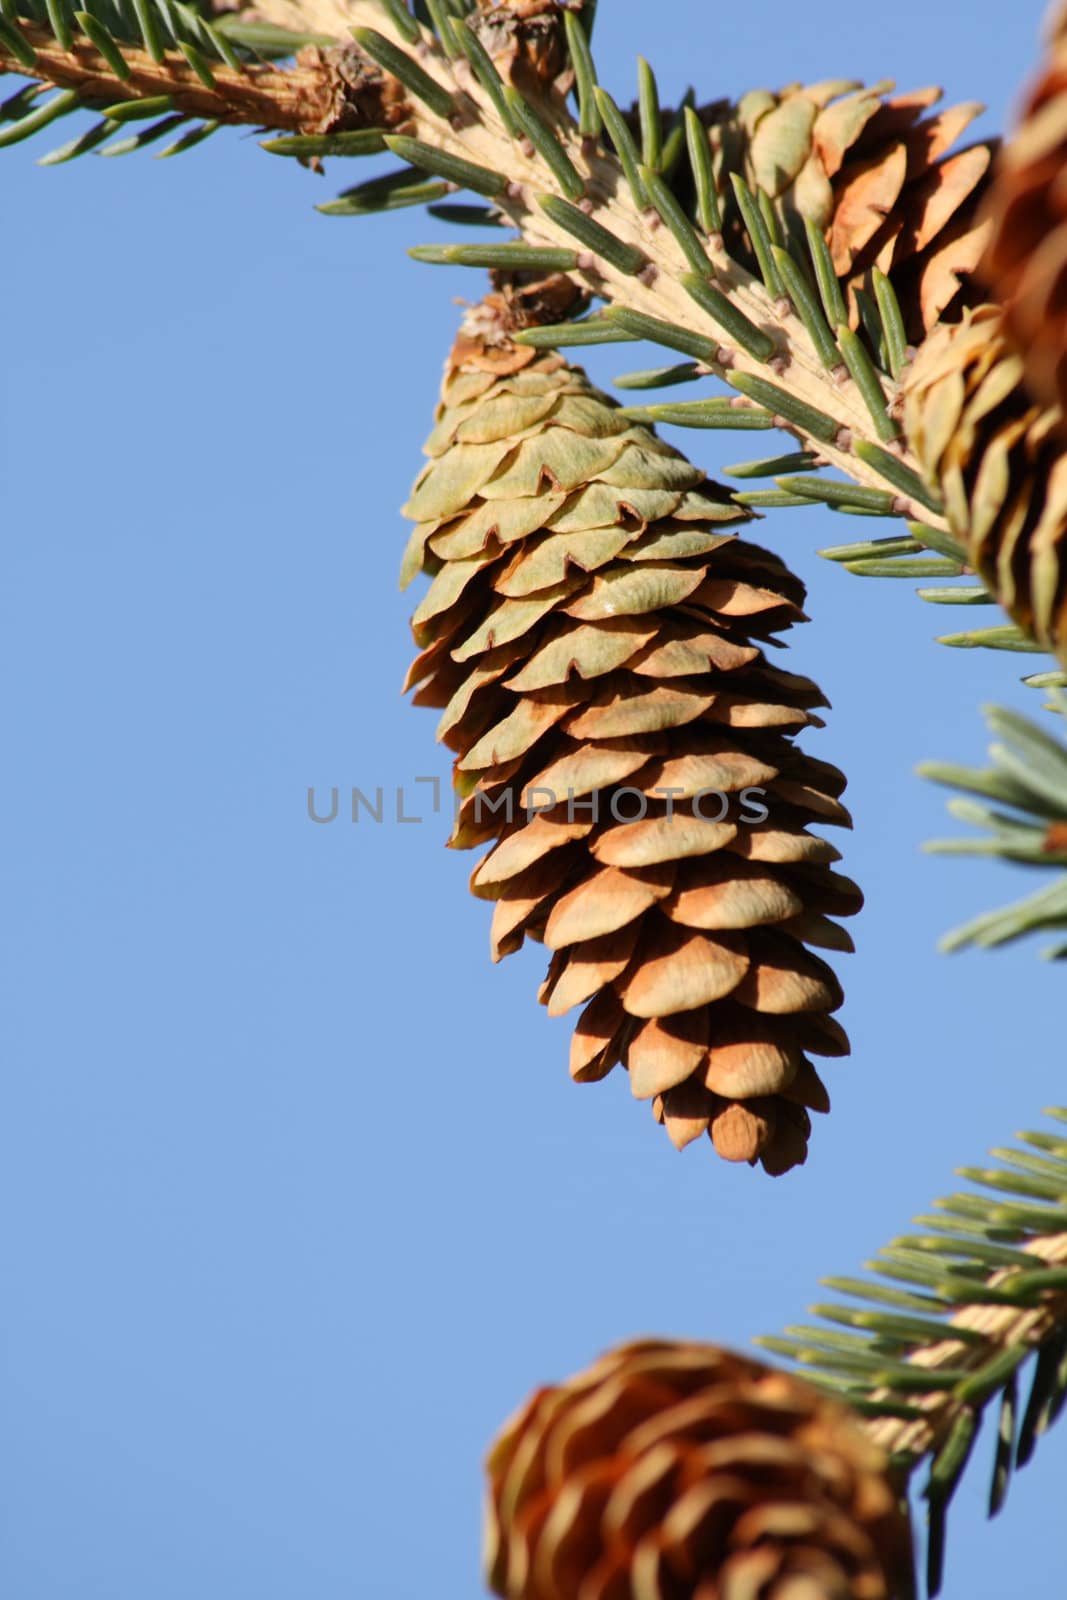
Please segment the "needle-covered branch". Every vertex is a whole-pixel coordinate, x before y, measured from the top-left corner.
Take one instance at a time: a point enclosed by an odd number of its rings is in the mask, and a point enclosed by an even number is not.
[[[282,37],[281,50],[289,46],[293,57],[280,66],[235,43],[223,29],[206,24],[186,6],[168,8],[169,31],[148,0],[141,0],[128,18],[77,10],[48,20],[18,14],[0,19],[0,68],[62,91],[49,100],[31,86],[5,101],[0,116],[0,146],[16,143],[61,117],[87,108],[103,115],[103,121],[58,156],[91,148],[125,124],[161,116],[160,127],[176,126],[187,118],[205,118],[205,125],[246,124],[295,135],[347,135],[368,129],[376,131],[374,148],[383,148],[382,132],[408,126],[407,92],[351,41],[334,45],[324,35],[318,44],[295,35]],[[277,40],[267,54],[279,54]],[[240,25],[231,31],[241,40]]]
[[[1012,1467],[1029,1461],[1038,1438],[1057,1416],[1067,1395],[1067,1143],[1062,1126],[1019,1135],[1024,1148],[993,1149],[995,1165],[959,1171],[977,1189],[937,1200],[935,1213],[913,1219],[913,1232],[894,1240],[866,1265],[876,1277],[825,1279],[826,1286],[846,1299],[810,1307],[821,1324],[788,1328],[786,1335],[757,1341],[801,1364],[813,1381],[845,1400],[865,1417],[868,1434],[908,1474],[925,1461],[932,1463],[924,1493],[931,1509],[927,1580],[932,1594],[940,1584],[947,1506],[965,1467],[985,1408],[998,1401],[1000,1417],[990,1498],[991,1514],[1002,1505]],[[1036,1354],[1028,1401],[1019,1405],[1018,1370]],[[1047,1113],[1063,1125],[1067,1110]]]
[[[363,48],[410,91],[414,138],[440,156],[501,179],[493,204],[535,251],[549,249],[587,289],[610,304],[609,337],[648,337],[694,357],[702,368],[767,409],[769,416],[856,484],[885,493],[888,480],[878,464],[885,455],[914,474],[914,467],[895,426],[896,381],[853,359],[852,340],[835,365],[827,366],[825,340],[810,331],[810,307],[798,311],[775,278],[769,286],[730,253],[721,233],[696,235],[656,174],[627,160],[656,150],[629,151],[615,119],[618,152],[582,133],[560,93],[519,92],[501,77],[468,20],[449,20],[449,50],[427,30],[379,0],[295,7],[292,0],[262,0],[251,15],[285,26],[311,25],[352,29]],[[943,529],[943,521],[926,499],[892,487],[891,510]],[[470,247],[457,247],[422,259],[474,261]],[[598,93],[598,105],[610,124],[610,100]],[[858,452],[863,444],[879,447],[880,457]],[[634,166],[636,185],[627,179],[627,166]],[[703,281],[693,281],[702,262]]]
[[[106,107],[118,103],[167,97],[172,110],[229,123],[246,123],[293,131],[318,129],[333,98],[326,62],[295,66],[283,71],[269,64],[247,64],[236,70],[220,63],[211,67],[214,83],[208,87],[181,53],[171,50],[156,61],[145,49],[126,45],[121,49],[122,71],[85,34],[74,37],[66,50],[43,26],[20,23],[19,34],[33,52],[32,62],[13,60],[14,52],[0,37],[0,60],[6,57],[11,69],[73,91],[86,106]]]

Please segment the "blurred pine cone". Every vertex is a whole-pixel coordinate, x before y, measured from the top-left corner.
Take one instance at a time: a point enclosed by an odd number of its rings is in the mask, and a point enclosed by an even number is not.
[[[449,361],[426,466],[406,510],[417,522],[404,563],[405,583],[421,568],[435,578],[412,621],[420,653],[407,678],[417,703],[445,708],[438,736],[458,754],[454,780],[462,801],[450,843],[461,849],[496,841],[471,877],[474,894],[496,902],[492,933],[494,960],[519,948],[527,934],[555,952],[540,996],[554,1016],[584,1003],[570,1054],[576,1080],[597,1081],[621,1061],[679,1148],[707,1131],[720,1154],[780,1173],[805,1159],[810,1109],[827,1110],[826,1090],[804,1052],[846,1054],[847,1038],[831,1015],[843,998],[833,971],[803,945],[851,949],[849,937],[830,917],[859,909],[859,889],[829,868],[839,852],[807,831],[809,823],[850,824],[839,798],[845,780],[835,768],[793,749],[792,737],[825,701],[811,681],[769,665],[759,644],[802,617],[803,587],[778,558],[725,531],[748,515],[649,428],[633,424],[561,356],[518,347],[501,330],[515,312],[498,294],[472,313]]]
[[[968,549],[969,561],[1010,616],[1039,642],[1067,661],[1067,455],[1060,430],[1061,412],[1035,403],[1024,381],[1023,362],[1005,328],[1003,312],[997,307],[985,306],[967,313],[960,327],[936,329],[920,351],[905,383],[905,423],[909,441],[928,482],[943,499],[950,527]]]
[[[1018,128],[998,158],[987,209],[992,231],[989,246],[979,270],[993,297],[1005,308],[1007,325],[1022,351],[1027,384],[1035,399],[1048,406],[1067,407],[1067,7],[1060,7],[1053,17],[1049,33],[1047,57],[1038,78],[1026,98]]]
[[[755,89],[735,104],[719,103],[699,113],[708,124],[717,184],[723,203],[727,244],[737,255],[742,225],[733,200],[728,173],[737,172],[772,198],[783,227],[803,244],[803,218],[824,230],[838,277],[847,289],[853,326],[860,320],[855,291],[869,290],[872,267],[890,275],[903,310],[908,338],[917,345],[939,318],[955,321],[977,294],[967,279],[976,266],[990,226],[977,216],[995,146],[986,140],[950,154],[957,139],[983,108],[970,102],[927,115],[941,95],[935,87],[895,95],[889,82],[866,88],[852,81],[832,80],[808,86],[791,85],[777,93]]]
[[[486,1566],[491,1589],[506,1600],[796,1600],[890,1600],[913,1592],[911,1535],[883,1454],[860,1430],[851,1412],[799,1379],[709,1345],[649,1341],[621,1346],[563,1385],[540,1389],[500,1434],[488,1457],[489,1494]]]

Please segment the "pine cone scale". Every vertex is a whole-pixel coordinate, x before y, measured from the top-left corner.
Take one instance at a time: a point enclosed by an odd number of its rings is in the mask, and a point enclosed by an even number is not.
[[[544,938],[545,947],[554,952],[573,944],[614,932],[632,921],[670,893],[674,875],[672,867],[625,871],[611,866],[592,873],[555,902],[545,927]]]
[[[721,933],[714,939],[675,926],[661,919],[647,919],[632,971],[615,986],[624,1008],[632,1017],[657,1018],[710,1005],[735,991],[751,966],[744,935]]]
[[[733,823],[712,821],[698,816],[689,816],[676,810],[671,814],[666,813],[631,823],[622,822],[600,834],[590,844],[591,853],[604,865],[634,868],[649,867],[690,857],[702,858],[709,852],[725,848],[736,838],[737,828]]]

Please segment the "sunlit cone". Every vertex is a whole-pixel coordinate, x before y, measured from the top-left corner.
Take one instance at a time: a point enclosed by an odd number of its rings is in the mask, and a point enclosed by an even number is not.
[[[649,1341],[621,1346],[563,1385],[540,1389],[505,1428],[488,1455],[487,1579],[503,1600],[901,1600],[913,1591],[909,1526],[882,1454],[843,1407],[802,1380],[709,1345]]]
[[[1022,352],[1027,384],[1035,398],[1047,405],[1067,406],[1067,7],[1060,7],[1052,18],[1045,63],[1022,108],[1020,124],[998,158],[988,209],[993,236],[979,270],[994,299],[1005,307],[1007,323]]]
[[[434,578],[412,621],[421,653],[407,675],[417,703],[444,708],[438,735],[456,753],[455,782],[461,801],[451,843],[460,848],[493,844],[471,878],[474,894],[494,902],[493,959],[519,949],[528,934],[554,952],[540,996],[553,1016],[582,1005],[571,1051],[571,1075],[580,1082],[602,1079],[620,1061],[679,1149],[707,1131],[720,1154],[780,1173],[805,1159],[810,1109],[827,1110],[827,1093],[806,1054],[846,1054],[847,1038],[831,1014],[843,999],[837,979],[806,943],[845,951],[852,941],[832,918],[859,909],[860,891],[830,868],[839,853],[807,825],[848,822],[838,770],[793,748],[793,738],[825,700],[810,681],[769,664],[760,645],[801,617],[802,586],[777,557],[732,536],[746,514],[679,453],[630,420],[559,355],[516,347],[500,329],[508,301],[498,295],[472,313],[448,363],[427,465],[406,509],[417,522],[404,562],[405,583],[422,568]]]
[[[933,111],[941,93],[935,87],[897,94],[887,82],[867,89],[850,80],[831,80],[809,86],[793,85],[779,92],[753,90],[734,105],[725,102],[705,109],[719,190],[729,203],[731,170],[771,196],[784,227],[804,240],[797,219],[808,219],[824,231],[836,272],[849,291],[854,323],[858,320],[855,290],[871,290],[871,269],[877,267],[890,276],[901,303],[908,336],[916,345],[941,316],[954,321],[973,294],[969,281],[990,228],[977,214],[995,147],[987,140],[956,151],[955,143],[983,108],[975,102]],[[726,234],[739,229],[740,219],[733,210]]]
[[[989,305],[968,313],[960,327],[937,329],[920,352],[907,379],[905,393],[905,423],[909,441],[931,485],[943,499],[949,524],[968,549],[971,563],[1012,618],[1038,641],[1067,661],[1067,451],[1060,431],[1061,413],[1034,402],[1024,381],[1023,362],[1005,329],[1002,311]]]

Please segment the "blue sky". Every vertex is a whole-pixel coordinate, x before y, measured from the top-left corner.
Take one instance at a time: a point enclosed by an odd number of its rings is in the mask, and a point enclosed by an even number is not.
[[[949,624],[901,584],[862,582],[818,559],[817,548],[852,537],[854,525],[819,510],[774,513],[758,531],[809,583],[811,625],[794,633],[792,666],[819,679],[834,705],[807,747],[847,769],[856,824],[843,863],[869,896],[843,971],[854,1057],[830,1069],[833,1115],[818,1126],[808,1167],[779,1182],[717,1162],[703,1144],[678,1157],[618,1076],[580,1091],[565,1072],[569,1022],[549,1020],[535,1001],[540,951],[490,966],[487,909],[466,893],[471,860],[444,850],[445,823],[312,826],[304,811],[307,785],[392,789],[449,769],[427,713],[401,700],[411,602],[395,581],[406,529],[398,511],[418,466],[460,297],[480,294],[478,275],[414,265],[404,247],[441,238],[443,226],[413,211],[363,222],[324,219],[311,208],[353,179],[337,163],[320,179],[230,133],[175,162],[141,156],[37,169],[56,132],[4,153],[3,566],[0,600],[8,777],[3,789],[4,1112],[0,1128],[0,1280],[4,1284],[0,1588],[17,1600],[187,1600],[190,1595],[285,1600],[479,1595],[481,1456],[494,1430],[534,1384],[567,1375],[616,1340],[653,1331],[742,1345],[801,1318],[825,1272],[850,1272],[953,1181],[950,1173],[1063,1099],[1061,975],[1033,949],[938,957],[940,932],[1030,887],[1021,871],[922,857],[921,841],[945,831],[943,794],[912,776],[919,759],[982,760],[984,701],[1038,708],[1012,657],[949,651],[931,642]],[[731,12],[684,0],[650,10],[634,0],[601,0],[600,76],[628,99],[638,51],[654,61],[667,99],[695,77],[703,97],[847,74],[988,102],[983,132],[1002,127],[1036,52],[1039,9],[901,0],[890,9],[756,1]],[[948,1600],[1053,1591],[1067,1428],[1044,1444],[995,1524],[983,1523],[984,1466],[973,1467],[950,1530]],[[738,435],[681,440],[710,471],[746,453]],[[598,379],[643,362],[629,347],[589,353]]]

